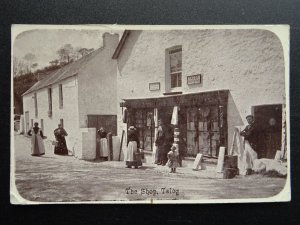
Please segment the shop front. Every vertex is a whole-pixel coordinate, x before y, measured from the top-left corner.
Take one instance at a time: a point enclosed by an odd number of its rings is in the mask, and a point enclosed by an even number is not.
[[[147,151],[153,151],[156,131],[158,120],[163,122],[167,136],[173,138],[174,128],[178,128],[180,132],[179,144],[180,152],[187,157],[195,157],[199,152],[205,156],[214,158],[218,156],[218,151],[220,146],[228,147],[227,138],[227,110],[228,90],[215,91],[189,94],[179,94],[155,98],[135,99],[124,99],[123,107],[126,107],[127,115],[126,122],[128,127],[134,125],[137,129],[141,148]],[[172,122],[175,116],[177,123]],[[176,106],[176,112],[174,109]]]

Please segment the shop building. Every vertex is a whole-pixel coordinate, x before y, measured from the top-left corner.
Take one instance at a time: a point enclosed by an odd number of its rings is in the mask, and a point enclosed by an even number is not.
[[[225,147],[227,152],[231,145],[235,127],[246,125],[246,115],[253,113],[256,120],[261,126],[261,130],[265,130],[271,117],[275,118],[277,125],[277,138],[281,140],[282,121],[282,112],[285,105],[285,72],[283,51],[281,43],[275,34],[267,30],[255,29],[200,29],[196,30],[142,30],[125,30],[112,58],[117,61],[118,136],[122,136],[122,130],[126,131],[129,125],[136,125],[139,135],[140,145],[145,152],[151,154],[154,148],[154,143],[158,118],[162,120],[171,136],[174,127],[179,127],[182,144],[187,157],[195,157],[197,153],[202,153],[208,157],[217,158],[220,145]],[[174,110],[178,110],[178,126],[171,125],[172,117]],[[281,141],[275,148],[281,148]],[[268,143],[263,142],[262,146]]]

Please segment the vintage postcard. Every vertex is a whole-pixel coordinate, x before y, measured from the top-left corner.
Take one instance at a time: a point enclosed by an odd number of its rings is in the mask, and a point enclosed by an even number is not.
[[[289,97],[289,25],[146,26],[120,25],[12,25],[11,76],[12,85],[11,100],[11,176],[10,192],[12,204],[107,203],[225,203],[248,202],[285,202],[291,200],[290,174]]]

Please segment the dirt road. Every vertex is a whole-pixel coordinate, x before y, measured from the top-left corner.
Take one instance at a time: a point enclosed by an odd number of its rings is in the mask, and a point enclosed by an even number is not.
[[[46,154],[41,157],[34,157],[30,155],[30,139],[23,136],[15,134],[14,138],[15,142],[15,184],[20,195],[27,200],[43,202],[66,202],[89,201],[124,200],[154,200],[159,199],[168,200],[172,199],[189,200],[195,200],[239,198],[262,198],[273,196],[280,192],[285,184],[286,179],[265,177],[261,175],[239,176],[233,179],[226,180],[221,178],[220,174],[216,174],[214,170],[193,171],[189,168],[178,168],[178,173],[174,174],[169,173],[168,168],[151,164],[144,164],[141,169],[131,169],[125,168],[124,162],[89,162],[77,159],[72,156],[58,156],[53,154],[53,150],[51,144],[45,140]]]

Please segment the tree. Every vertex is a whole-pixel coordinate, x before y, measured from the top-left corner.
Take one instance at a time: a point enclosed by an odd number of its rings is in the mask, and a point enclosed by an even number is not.
[[[13,58],[13,75],[16,76],[22,75],[27,73],[29,72],[28,63],[27,63],[23,60],[15,56]]]
[[[55,59],[56,60],[53,60],[49,62],[51,66],[57,66],[59,64],[59,60]]]
[[[31,53],[28,53],[23,57],[26,62],[27,60],[28,65],[27,63],[27,67],[29,71],[30,73],[31,71],[31,70],[33,63],[36,59],[36,56],[35,55]]]
[[[74,49],[72,45],[70,44],[65,44],[64,46],[57,50],[57,54],[58,54],[60,58],[60,62],[62,63],[63,62],[70,63],[70,62],[73,57]]]
[[[89,49],[85,48],[81,48],[77,51],[81,54],[81,58],[82,57],[88,54],[90,54],[93,50],[94,52],[94,48]]]
[[[32,69],[35,69],[38,65],[38,63],[33,63],[31,66]]]

